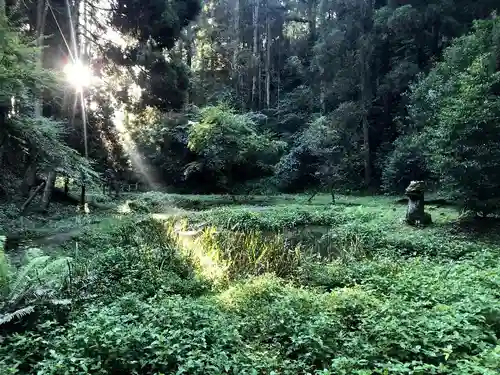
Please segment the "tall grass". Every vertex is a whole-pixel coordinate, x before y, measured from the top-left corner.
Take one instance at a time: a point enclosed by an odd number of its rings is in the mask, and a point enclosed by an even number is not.
[[[293,244],[283,233],[273,234],[267,234],[260,231],[240,232],[230,232],[226,231],[218,232],[213,228],[205,230],[198,241],[205,253],[214,254],[227,265],[227,276],[229,280],[233,280],[237,278],[243,278],[253,275],[261,275],[267,273],[273,273],[280,277],[291,277],[295,275],[306,255],[300,244]]]

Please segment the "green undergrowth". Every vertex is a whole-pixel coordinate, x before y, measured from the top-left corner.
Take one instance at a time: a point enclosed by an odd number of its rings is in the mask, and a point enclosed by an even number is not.
[[[345,204],[331,205],[280,204],[256,209],[252,207],[218,208],[196,213],[179,214],[175,219],[167,218],[170,222],[182,222],[185,228],[194,228],[199,226],[216,228],[219,238],[231,237],[236,233],[248,233],[257,231],[262,235],[270,234],[284,236],[295,244],[299,244],[315,253],[329,258],[355,254],[369,257],[382,254],[396,254],[407,257],[418,256],[428,256],[458,259],[486,251],[492,248],[490,238],[475,238],[471,234],[452,230],[452,222],[458,218],[457,212],[450,208],[427,208],[433,215],[434,225],[428,228],[414,228],[401,224],[405,214],[405,206],[391,204],[389,200],[383,198],[378,202],[374,198],[370,201],[364,197]]]
[[[189,210],[200,211],[215,207],[228,206],[232,207],[242,205],[262,206],[271,205],[279,203],[290,203],[299,200],[305,199],[301,196],[285,195],[270,196],[258,195],[238,195],[232,197],[228,195],[224,196],[218,195],[192,195],[170,194],[158,192],[149,192],[142,194],[132,194],[124,195],[131,210],[138,212],[153,212],[160,213],[173,207]]]
[[[29,211],[22,215],[20,213],[20,204],[0,204],[0,233],[22,237],[24,239],[34,239],[58,233],[70,231],[83,226],[97,223],[111,215],[114,211],[114,205],[95,207],[87,207],[88,213],[83,213],[74,205],[56,203],[52,203],[49,207],[48,212],[42,213],[35,211]]]
[[[494,375],[500,367],[500,248],[486,237],[472,236],[451,225],[456,215],[451,209],[433,208],[434,226],[426,228],[408,228],[400,222],[405,207],[391,205],[390,199],[354,199],[335,206],[316,202],[306,206],[298,198],[288,203],[280,202],[261,208],[247,206],[216,208],[201,212],[183,212],[173,215],[126,214],[86,228],[71,242],[60,248],[61,257],[29,258],[17,269],[0,257],[0,278],[2,282],[0,374],[323,374],[419,374]]]

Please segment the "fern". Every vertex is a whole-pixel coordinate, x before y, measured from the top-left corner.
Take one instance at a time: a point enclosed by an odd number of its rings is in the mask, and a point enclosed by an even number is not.
[[[27,293],[30,288],[33,287],[33,276],[37,273],[36,270],[43,270],[45,265],[50,258],[51,257],[46,256],[42,256],[33,259],[25,266],[20,269],[15,276],[15,279],[11,283],[10,288],[9,286],[10,291],[8,299],[12,301],[20,299],[23,295]]]
[[[0,294],[3,294],[4,291],[9,282],[10,268],[10,266],[4,252],[4,249],[6,238],[5,236],[0,236]]]
[[[18,272],[12,284],[9,300],[14,301],[19,300],[25,297],[29,294],[36,295],[36,293],[41,293],[45,289],[52,290],[60,288],[67,275],[67,265],[70,258],[65,257],[50,261],[50,257],[46,256],[42,256],[33,259]],[[43,295],[47,295],[46,291]]]
[[[65,282],[69,273],[68,263],[70,258],[65,257],[52,260],[49,256],[41,255],[37,249],[29,249],[27,256],[27,264],[21,268],[10,278],[10,282],[4,287],[6,299],[0,305],[0,312],[4,312],[0,317],[0,325],[7,323],[16,318],[20,319],[34,312],[37,305],[49,304],[58,306],[62,306],[70,304],[71,300],[58,298],[65,285]]]
[[[11,313],[7,313],[2,315],[0,315],[0,326],[4,324],[8,323],[15,319],[21,319],[31,314],[35,311],[35,307],[33,306],[26,306]]]

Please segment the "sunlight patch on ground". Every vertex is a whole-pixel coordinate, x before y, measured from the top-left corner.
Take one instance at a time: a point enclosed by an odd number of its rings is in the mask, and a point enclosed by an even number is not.
[[[128,214],[132,212],[129,205],[130,201],[126,201],[126,202],[122,204],[117,207],[117,211],[122,214]]]
[[[217,250],[208,248],[203,245],[203,231],[189,231],[185,232],[177,232],[177,243],[183,250],[185,252],[189,254],[190,258],[194,260],[197,265],[198,271],[203,277],[215,283],[222,282],[226,279],[227,272],[229,265],[220,258],[220,254]]]
[[[165,220],[172,217],[174,215],[178,215],[186,213],[186,211],[182,209],[175,207],[171,206],[173,207],[164,207],[161,213],[155,213],[150,215],[153,219],[158,220]]]

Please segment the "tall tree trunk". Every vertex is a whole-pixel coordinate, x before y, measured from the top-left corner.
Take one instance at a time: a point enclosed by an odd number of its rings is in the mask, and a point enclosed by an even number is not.
[[[50,203],[50,201],[54,187],[56,178],[56,172],[54,171],[50,171],[47,176],[47,179],[44,190],[41,203],[41,208],[43,211],[47,211]]]
[[[37,3],[36,24],[35,28],[36,32],[36,44],[39,49],[37,63],[37,69],[41,69],[43,66],[43,60],[44,56],[43,49],[43,38],[45,27],[45,22],[48,9],[48,3],[43,0],[39,0]],[[24,195],[29,195],[30,190],[34,186],[36,178],[36,169],[37,157],[36,150],[31,149],[27,168],[21,186],[21,190]],[[35,117],[42,117],[42,97],[43,93],[37,93],[38,97],[34,100],[34,113]]]
[[[321,38],[320,34],[322,34],[323,39],[328,37],[331,16],[329,4],[327,1],[320,1],[318,9],[319,14],[318,17],[319,24],[316,25],[318,31],[315,37],[319,39]],[[324,63],[320,62],[317,67],[318,71],[319,91],[320,112],[323,116],[326,112],[326,85],[325,68]]]
[[[270,97],[271,75],[271,45],[272,41],[271,28],[271,17],[268,9],[266,21],[267,26],[266,35],[266,64],[265,68],[266,72],[266,106],[269,110],[270,106]]]
[[[0,170],[2,170],[3,164],[4,153],[6,149],[6,145],[5,145],[7,137],[6,127],[7,119],[8,114],[10,106],[5,102],[0,104]],[[6,16],[6,4],[5,0],[0,0],[0,27],[5,25],[7,19]],[[1,185],[0,190],[1,192]]]
[[[84,37],[81,39],[82,43],[80,44],[81,48],[81,53],[85,56],[90,56],[90,45],[89,38],[88,38],[90,18],[89,13],[90,12],[87,0],[82,0],[83,2],[82,8],[83,14],[83,26],[82,30],[83,34]]]
[[[259,9],[259,0],[254,0],[253,17],[253,47],[252,68],[253,72],[252,83],[252,107],[256,108],[258,98],[257,88],[258,90],[257,83],[260,63],[259,58],[258,39],[259,35],[258,31]]]
[[[322,115],[324,115],[326,112],[326,86],[323,77],[321,77],[320,80],[320,89],[319,87],[320,93],[320,110]]]
[[[370,142],[370,132],[369,115],[372,104],[372,76],[371,72],[372,54],[372,48],[371,33],[373,18],[373,0],[364,0],[365,7],[363,16],[363,35],[360,40],[360,66],[361,70],[360,74],[361,78],[361,101],[363,109],[362,128],[363,126],[363,147],[365,176],[365,184],[367,188],[371,185],[372,173],[372,168]]]
[[[186,56],[186,64],[188,67],[191,75],[192,70],[193,48],[193,26],[189,25],[186,30],[186,39],[185,46],[186,52],[185,50]],[[187,89],[186,92],[185,105],[189,105],[192,99],[191,98],[191,85],[189,84]]]
[[[7,136],[4,130],[3,131],[4,122],[3,124],[2,119],[0,119],[0,125],[3,128],[0,128],[0,170],[2,169],[3,165],[3,158],[6,147],[6,144],[5,146]],[[0,116],[2,116],[2,113],[0,113]]]
[[[80,22],[80,6],[81,0],[74,0],[72,10],[70,5],[69,0],[66,0],[68,5],[68,11],[71,11],[73,20],[74,30],[74,47],[75,58],[82,56],[80,52],[81,34],[82,28]],[[73,33],[73,31],[70,32]]]
[[[185,45],[186,53],[186,62],[187,66],[191,69],[192,68],[193,50],[193,33],[192,26],[188,26],[188,27],[186,31],[186,41]]]
[[[84,177],[82,177],[82,184],[80,197],[79,204],[80,208],[84,211],[85,209],[86,198],[85,200],[86,191],[85,184],[83,183]]]
[[[6,143],[8,135],[6,129],[8,118],[9,110],[14,110],[10,104],[6,101],[0,104],[0,171],[3,165],[3,156],[6,149]],[[5,0],[0,0],[0,25],[2,25],[5,19]],[[3,2],[3,8],[1,7]]]
[[[313,66],[314,48],[317,38],[317,27],[316,23],[317,9],[317,0],[308,0],[307,20],[309,32],[308,38],[307,61],[310,73],[309,74],[309,85],[312,91],[314,99],[313,104],[313,108],[309,109],[312,111],[316,111],[317,100],[320,96],[320,81],[316,70]]]
[[[240,79],[238,58],[239,54],[240,42],[240,0],[235,0],[234,9],[234,16],[233,31],[234,43],[232,61],[232,69],[231,73],[232,81],[236,96],[240,96]]]
[[[82,61],[87,64],[90,62],[90,50],[86,51],[84,46],[82,46],[82,40],[85,40],[82,35],[88,27],[87,22],[86,5],[85,0],[75,0],[71,7],[70,0],[66,0],[68,16],[73,18],[74,29],[71,30],[73,52],[75,59]],[[87,127],[85,110],[86,106],[84,94],[80,98],[81,102],[83,134],[84,150],[84,157],[88,160],[88,150]],[[83,208],[85,204],[85,177],[82,171],[81,184],[81,197],[80,204]],[[49,194],[48,198],[50,201],[50,195],[53,189],[53,183],[51,183],[51,176],[56,173],[51,171],[47,178],[47,184],[44,193]],[[68,180],[65,178],[65,192],[67,195],[68,185]],[[80,4],[83,1],[83,18],[80,12],[81,8]],[[82,18],[84,26],[82,29]]]
[[[258,73],[258,97],[257,110],[259,110],[261,109],[262,101],[262,96],[263,92],[262,87],[262,63],[261,65],[262,57],[262,50],[261,52],[259,47],[259,54]]]
[[[64,193],[67,197],[69,194],[69,177],[66,176],[64,179]]]
[[[316,41],[316,32],[317,34],[316,25],[316,4],[317,4],[316,0],[308,0],[307,20],[309,32],[308,39],[309,44],[308,53],[309,64],[311,64],[313,55],[313,51],[314,45]]]
[[[278,119],[281,120],[281,115],[279,114],[281,95],[281,69],[280,71],[281,63],[281,53],[282,47],[281,49],[284,34],[283,31],[284,25],[283,21],[279,21],[279,29],[278,34],[276,40],[276,46],[278,58],[277,65],[278,69],[276,69],[277,82],[276,95],[276,104],[278,111]]]
[[[38,0],[37,5],[36,30],[36,44],[39,49],[40,47],[37,63],[37,68],[41,69],[43,66],[44,54],[43,49],[43,38],[44,34],[46,17],[48,10],[48,3],[44,0]],[[35,117],[39,117],[42,116],[42,93],[40,93],[38,98],[35,101]]]

